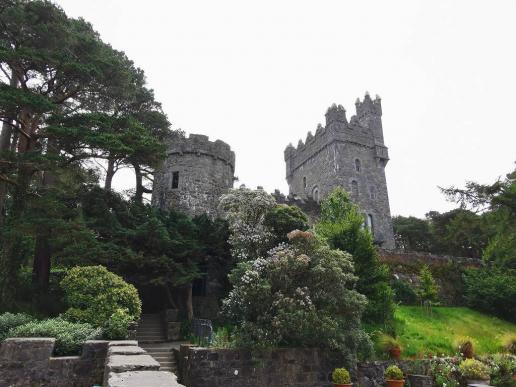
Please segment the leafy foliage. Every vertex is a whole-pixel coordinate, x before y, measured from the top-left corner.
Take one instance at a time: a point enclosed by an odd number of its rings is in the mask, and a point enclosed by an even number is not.
[[[351,380],[350,375],[348,370],[344,368],[336,368],[332,373],[332,379],[333,383],[338,384],[347,384],[351,383]]]
[[[421,303],[427,305],[432,303],[437,300],[438,292],[438,288],[434,278],[428,266],[427,265],[423,265],[420,270],[420,281],[417,292],[418,297],[421,301]]]
[[[384,373],[384,377],[388,380],[402,380],[404,377],[403,373],[399,367],[395,365],[389,365],[391,366],[387,367]]]
[[[224,212],[229,225],[230,232],[231,234],[229,240],[233,257],[238,260],[252,260],[264,255],[272,245],[273,239],[273,234],[269,228],[265,223],[266,216],[276,205],[275,199],[263,190],[251,190],[244,187],[232,190],[227,194],[223,195],[220,200],[220,207]]]
[[[367,337],[360,327],[360,316],[366,304],[366,298],[353,289],[357,279],[353,273],[353,263],[350,255],[339,250],[332,250],[309,232],[295,231],[289,234],[290,244],[283,244],[271,250],[266,257],[250,261],[239,262],[229,276],[234,287],[223,303],[223,311],[226,317],[236,324],[235,338],[238,345],[256,347],[295,346],[327,348],[338,351],[349,361],[354,361],[359,345],[370,345]]]
[[[405,305],[412,305],[416,304],[418,300],[416,292],[414,290],[408,283],[401,280],[395,280],[390,283],[391,288],[393,289],[394,295],[394,300],[398,303]]]
[[[475,359],[466,359],[459,364],[459,369],[463,377],[467,379],[485,380],[489,379],[490,375],[490,371],[488,367],[480,361]]]
[[[392,322],[394,310],[393,292],[388,283],[388,272],[387,267],[379,262],[378,255],[369,231],[363,227],[364,219],[357,206],[350,201],[347,192],[340,188],[336,188],[321,204],[321,219],[315,226],[316,233],[326,240],[331,248],[348,252],[353,258],[355,272],[358,277],[357,291],[366,296],[368,300],[368,304],[364,314],[364,321],[371,323],[378,323],[382,324]]]
[[[464,275],[465,291],[465,300],[468,306],[477,309],[486,313],[492,314],[512,321],[516,321],[516,274],[512,271],[503,271],[494,269],[467,269]]]
[[[15,314],[7,312],[0,315],[0,341],[6,338],[9,330],[18,326],[23,325],[34,320],[34,318],[24,313],[17,313]]]
[[[54,256],[54,242],[68,226],[81,225],[74,212],[78,209],[69,203],[86,184],[99,183],[99,170],[94,170],[95,163],[108,164],[105,178],[107,187],[118,167],[129,166],[135,170],[135,201],[141,203],[146,181],[165,155],[165,139],[171,135],[170,125],[152,91],[146,87],[144,72],[123,54],[102,41],[91,25],[82,19],[69,18],[58,6],[49,1],[12,0],[1,4],[0,22],[0,119],[3,123],[0,139],[0,154],[3,161],[0,165],[0,225],[3,229],[1,234],[0,275],[0,298],[5,307],[12,307],[20,267],[27,264],[32,265],[35,279],[41,293],[47,292],[50,271]],[[75,234],[93,246],[92,237],[82,229]],[[32,259],[27,263],[25,252],[21,246],[31,249]]]
[[[123,308],[118,308],[110,317],[104,325],[103,336],[108,339],[115,340],[123,340],[128,338],[128,333],[130,325],[134,322],[133,317],[128,313],[127,309]]]
[[[127,283],[120,277],[110,272],[103,266],[87,266],[85,267],[75,267],[71,269],[61,283],[65,293],[65,298],[70,307],[65,313],[65,317],[71,321],[86,322],[98,327],[104,326],[114,315],[117,320],[124,320],[125,313],[133,321],[139,319],[141,312],[141,303],[136,288],[132,285]]]
[[[8,337],[49,337],[56,338],[56,344],[54,351],[56,355],[79,355],[83,344],[86,341],[100,338],[102,333],[101,328],[95,328],[86,323],[78,323],[70,322],[60,318],[39,321],[32,321],[9,330]]]
[[[269,210],[265,217],[264,223],[271,231],[273,235],[272,245],[275,246],[282,242],[284,243],[288,242],[287,234],[294,230],[306,231],[309,227],[307,217],[299,207],[295,206],[291,206],[283,204],[279,204]]]

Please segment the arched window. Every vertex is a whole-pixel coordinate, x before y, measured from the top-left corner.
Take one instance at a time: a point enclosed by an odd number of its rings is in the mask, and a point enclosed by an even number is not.
[[[371,186],[370,185],[369,190],[370,199],[375,200],[376,200],[377,197],[376,190],[375,186]]]
[[[352,197],[358,197],[359,193],[359,191],[358,182],[354,180],[351,183],[351,191]]]
[[[316,188],[313,188],[312,195],[313,200],[317,202],[318,204],[319,202],[319,192],[318,187],[314,187]]]
[[[307,186],[306,177],[303,177],[303,188],[306,188]]]
[[[374,235],[374,229],[373,218],[372,214],[367,214],[367,227],[371,233],[372,234]]]
[[[361,161],[359,159],[355,159],[355,168],[356,172],[360,172],[361,170]]]

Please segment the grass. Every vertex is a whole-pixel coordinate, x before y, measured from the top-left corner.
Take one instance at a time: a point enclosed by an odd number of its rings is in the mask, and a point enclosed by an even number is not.
[[[396,311],[397,329],[397,335],[403,350],[402,356],[406,358],[419,358],[431,355],[453,355],[457,353],[455,342],[458,338],[466,336],[473,338],[475,352],[477,355],[502,352],[504,338],[511,334],[516,334],[516,325],[472,310],[464,307],[433,307],[431,316],[421,308],[416,306],[399,306]]]

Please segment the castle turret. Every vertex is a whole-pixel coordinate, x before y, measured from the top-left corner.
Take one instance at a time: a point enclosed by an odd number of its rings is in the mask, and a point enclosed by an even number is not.
[[[163,209],[174,208],[180,210],[192,216],[200,215],[205,213],[213,217],[218,215],[218,203],[220,196],[233,187],[235,162],[235,155],[228,144],[220,140],[213,142],[209,140],[208,136],[196,134],[190,134],[189,138],[175,136],[170,138],[168,142],[167,157],[162,166],[155,174],[152,198],[152,205]]]
[[[324,198],[337,186],[345,188],[350,194],[351,199],[359,205],[364,214],[364,224],[370,228],[377,243],[385,248],[394,248],[394,240],[385,173],[384,169],[388,160],[388,150],[384,143],[381,119],[382,115],[381,100],[377,96],[373,101],[367,92],[362,102],[357,98],[356,113],[348,123],[345,109],[340,105],[331,105],[326,114],[326,127],[318,126],[314,136],[308,135],[305,144],[301,141],[296,149],[291,144],[285,149],[286,173],[290,196],[309,201],[318,201]]]
[[[370,96],[366,91],[366,93],[362,103],[358,98],[355,104],[356,108],[356,115],[359,125],[372,130],[376,142],[380,144],[384,144],[382,123],[381,119],[382,115],[381,100],[378,94],[373,101]]]
[[[342,105],[333,104],[327,111],[325,115],[326,119],[326,128],[333,124],[336,124],[340,126],[347,127],[348,123],[346,116],[346,111]]]

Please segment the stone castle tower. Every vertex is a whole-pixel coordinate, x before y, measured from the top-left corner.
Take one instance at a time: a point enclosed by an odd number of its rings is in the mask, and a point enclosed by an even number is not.
[[[365,223],[372,232],[375,240],[382,248],[394,249],[394,240],[385,173],[384,169],[389,159],[388,150],[384,143],[381,117],[382,113],[381,102],[378,95],[373,101],[367,92],[363,101],[356,100],[356,115],[347,121],[345,108],[334,105],[327,110],[325,127],[319,125],[314,136],[310,131],[304,143],[300,140],[296,149],[290,144],[285,150],[286,174],[290,195],[297,196],[303,199],[312,199],[318,202],[329,194],[335,187],[340,186],[348,191],[352,200],[363,210]]]
[[[155,173],[152,200],[153,205],[163,209],[176,208],[192,216],[200,215],[205,213],[212,217],[217,216],[218,201],[221,195],[227,193],[229,189],[233,187],[235,163],[235,155],[228,144],[220,140],[213,142],[206,135],[190,134],[189,138],[175,137],[168,142],[167,157],[160,170]]]

